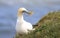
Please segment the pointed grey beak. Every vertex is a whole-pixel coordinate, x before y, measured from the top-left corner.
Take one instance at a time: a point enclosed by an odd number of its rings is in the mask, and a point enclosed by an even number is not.
[[[28,13],[30,11],[23,10],[25,11],[21,11],[24,13]]]
[[[33,12],[32,11],[24,10],[23,12],[28,14],[31,15],[32,15]]]

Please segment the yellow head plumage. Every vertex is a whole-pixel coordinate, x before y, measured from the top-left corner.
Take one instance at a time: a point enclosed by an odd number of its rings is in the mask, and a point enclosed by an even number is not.
[[[26,10],[28,9],[23,8],[19,8],[18,11],[18,16],[22,15],[23,12],[24,14],[24,12],[30,15],[32,15],[33,12],[31,11]]]

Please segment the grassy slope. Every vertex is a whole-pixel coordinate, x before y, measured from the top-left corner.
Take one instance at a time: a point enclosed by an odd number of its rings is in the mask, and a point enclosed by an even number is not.
[[[39,21],[37,24],[39,25],[36,27],[36,30],[26,35],[25,34],[22,36],[17,35],[19,36],[16,35],[16,38],[60,38],[60,12],[54,12],[50,13],[45,16],[40,20]]]

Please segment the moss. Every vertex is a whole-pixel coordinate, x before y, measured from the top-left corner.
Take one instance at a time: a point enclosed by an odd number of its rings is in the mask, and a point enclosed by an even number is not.
[[[19,35],[18,37],[16,34],[16,38],[60,38],[60,11],[57,12],[53,11],[55,12],[50,12],[46,15],[40,20],[39,21],[37,24],[39,25],[36,27],[36,30],[31,32],[32,33],[25,34],[21,36]]]

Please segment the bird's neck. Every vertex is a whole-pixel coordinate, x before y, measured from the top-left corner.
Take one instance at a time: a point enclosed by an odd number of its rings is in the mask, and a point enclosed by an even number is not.
[[[18,20],[16,21],[20,22],[23,22],[24,21],[23,14],[21,12],[18,16]]]

